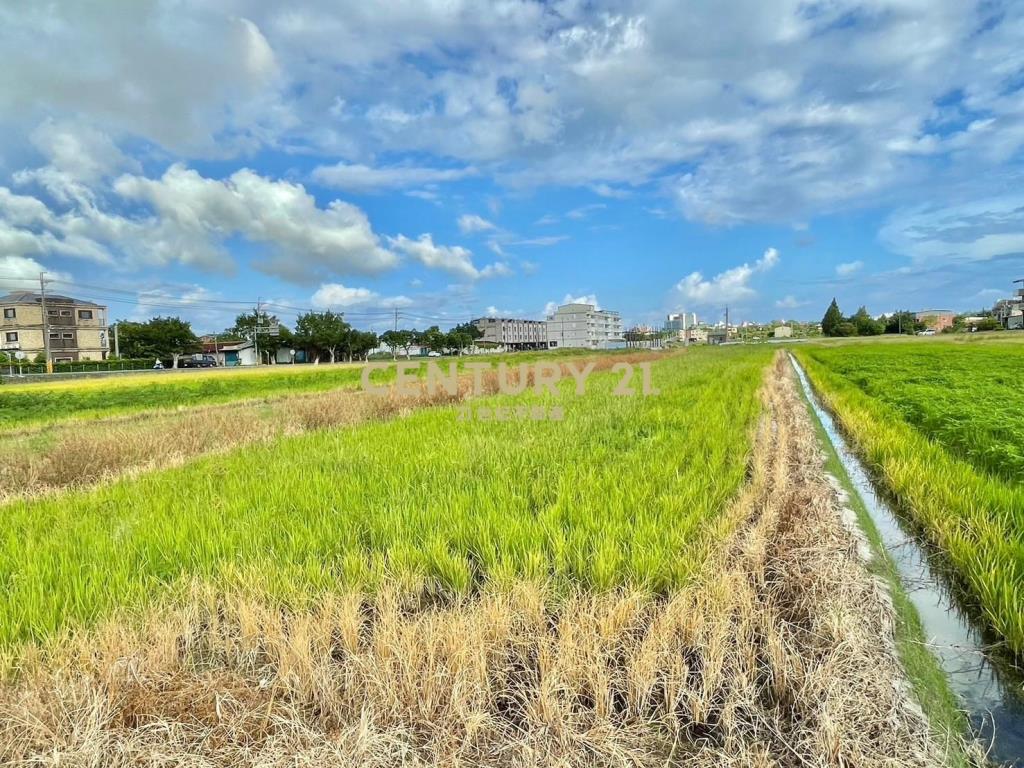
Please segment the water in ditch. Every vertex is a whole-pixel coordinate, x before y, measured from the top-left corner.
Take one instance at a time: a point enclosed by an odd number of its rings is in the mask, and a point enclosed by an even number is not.
[[[822,406],[799,363],[789,355],[802,387],[857,492],[870,515],[886,549],[896,566],[907,594],[920,616],[925,636],[969,718],[980,741],[990,747],[989,758],[994,762],[1024,768],[1024,673],[991,651],[983,629],[960,604],[952,586],[940,569],[932,566],[926,551],[877,491],[862,463],[852,451],[827,410]]]

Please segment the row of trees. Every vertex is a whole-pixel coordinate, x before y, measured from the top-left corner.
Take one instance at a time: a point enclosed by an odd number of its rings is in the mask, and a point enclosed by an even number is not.
[[[422,331],[414,330],[389,330],[380,335],[380,341],[391,350],[394,359],[401,350],[408,358],[413,347],[421,347],[440,354],[451,353],[461,354],[475,343],[484,334],[470,322],[456,326],[447,332],[442,331],[435,325]]]
[[[913,334],[925,328],[925,324],[917,319],[914,313],[903,310],[875,319],[868,312],[865,306],[861,306],[853,315],[843,316],[834,297],[821,322],[823,335],[835,337],[870,336],[886,334]]]
[[[834,297],[821,322],[823,335],[836,337],[867,336],[886,334],[914,334],[928,327],[927,318],[919,320],[913,312],[901,310],[877,319],[871,317],[864,306],[860,307],[856,313],[850,316],[843,316]],[[986,331],[999,329],[1000,325],[989,310],[979,310],[968,323],[966,315],[957,315],[952,326],[943,331],[956,332],[971,330]]]
[[[277,318],[264,312],[252,312],[238,315],[233,326],[215,336],[219,342],[227,343],[248,340],[255,341],[262,357],[268,361],[274,360],[279,349],[295,348],[305,350],[309,360],[336,362],[342,360],[364,359],[379,343],[377,334],[353,328],[340,314],[329,311],[304,313],[297,318],[294,331],[279,323]],[[118,323],[118,339],[121,356],[135,359],[149,358],[171,360],[175,368],[182,356],[200,352],[201,345],[189,322],[176,317],[156,317],[144,322],[122,321]],[[277,326],[278,334],[272,334],[263,329]]]

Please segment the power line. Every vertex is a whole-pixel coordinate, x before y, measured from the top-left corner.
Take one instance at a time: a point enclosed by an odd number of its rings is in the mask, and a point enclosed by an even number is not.
[[[174,295],[161,289],[133,290],[47,277],[47,282],[68,286],[78,298],[98,303],[134,306],[159,310],[222,310],[231,309],[243,311],[253,306],[251,300]],[[400,321],[413,324],[426,323],[453,325],[471,322],[486,313],[478,314],[441,315],[383,305],[382,306],[346,308],[342,311],[346,318],[366,323],[380,323],[393,318],[396,324]],[[261,302],[261,306],[277,313],[292,316],[319,311],[315,307],[300,306],[279,302]],[[15,281],[34,284],[34,279],[11,273],[0,272],[0,277],[8,275]]]

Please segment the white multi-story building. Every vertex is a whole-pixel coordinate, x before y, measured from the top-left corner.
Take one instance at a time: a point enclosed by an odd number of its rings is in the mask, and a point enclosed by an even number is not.
[[[697,326],[697,317],[696,313],[673,313],[667,315],[664,327],[665,331],[681,332],[688,328],[693,328]]]
[[[548,348],[558,348],[612,349],[625,346],[621,318],[618,312],[597,309],[593,304],[571,303],[559,307],[555,313],[549,316],[546,323]]]
[[[494,343],[500,345],[506,350],[542,349],[547,347],[546,325],[544,321],[534,320],[487,317],[474,320],[473,324],[480,330],[483,335],[478,341]]]

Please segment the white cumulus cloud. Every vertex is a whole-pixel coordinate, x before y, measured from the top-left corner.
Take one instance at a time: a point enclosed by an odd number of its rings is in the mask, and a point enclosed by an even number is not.
[[[546,317],[555,313],[559,306],[570,304],[588,304],[593,305],[595,309],[601,309],[601,307],[596,294],[583,294],[576,296],[566,292],[561,302],[550,301],[546,303],[542,314]]]
[[[496,229],[496,225],[492,222],[476,214],[464,214],[458,218],[457,223],[460,231],[464,234],[470,234],[489,231]]]
[[[413,302],[411,298],[401,295],[389,297],[382,297],[379,293],[364,287],[351,287],[338,283],[325,283],[312,295],[311,300],[314,307],[321,309],[341,309],[371,305],[379,307],[398,308],[410,306]]]
[[[794,309],[808,305],[809,301],[800,300],[792,295],[785,295],[782,299],[776,300],[774,304],[776,308],[787,309]]]
[[[398,251],[414,259],[430,269],[438,269],[469,280],[512,275],[512,271],[505,262],[496,262],[479,269],[473,263],[471,251],[461,246],[446,246],[434,243],[432,235],[425,233],[415,240],[402,235],[388,239],[391,246]]]
[[[771,247],[766,249],[761,258],[752,264],[745,263],[715,275],[711,280],[705,279],[702,273],[695,271],[679,281],[675,288],[683,298],[699,306],[712,306],[729,302],[739,302],[756,297],[756,290],[749,284],[755,275],[771,270],[779,261],[778,251]]]
[[[256,264],[263,271],[300,283],[314,282],[322,274],[373,274],[397,265],[397,256],[382,246],[365,213],[355,206],[336,199],[322,209],[300,184],[265,177],[245,168],[222,180],[206,178],[180,164],[174,164],[158,179],[126,175],[116,180],[113,188],[124,198],[148,204],[160,219],[165,240],[151,245],[156,248],[175,248],[181,250],[179,260],[211,267],[228,260],[221,242],[235,234],[268,247],[266,255]]]
[[[73,280],[67,273],[48,270],[39,262],[34,259],[22,256],[12,255],[0,256],[0,290],[7,291],[38,291],[40,288],[39,277],[45,271],[47,278],[59,280],[66,284]],[[61,290],[67,290],[66,286],[62,285]]]

